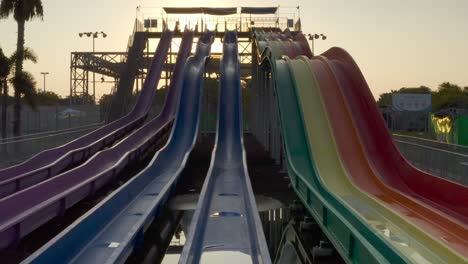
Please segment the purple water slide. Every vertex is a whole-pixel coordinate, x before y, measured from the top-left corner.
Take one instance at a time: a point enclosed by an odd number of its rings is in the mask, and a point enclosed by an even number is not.
[[[128,165],[145,157],[148,149],[161,144],[170,130],[170,125],[173,121],[176,107],[180,93],[180,88],[182,80],[181,75],[186,58],[190,55],[193,37],[193,32],[186,31],[183,36],[178,57],[168,93],[166,97],[163,109],[158,116],[117,144],[110,148],[99,152],[83,164],[77,167],[0,200],[0,248],[4,248],[17,242],[23,237],[54,217],[63,214],[66,210],[104,185],[112,179]]]
[[[134,108],[126,116],[66,144],[55,148],[43,151],[24,162],[20,164],[0,170],[0,179],[3,180],[34,170],[42,168],[54,162],[60,157],[67,156],[68,166],[70,166],[72,160],[75,164],[82,161],[96,152],[96,149],[101,149],[115,141],[142,124],[150,109],[155,93],[155,83],[159,78],[173,34],[171,31],[165,31],[161,38],[162,44],[157,47],[154,58],[151,63],[151,68],[141,93]],[[51,171],[54,171],[66,164],[66,161],[62,161],[61,165]],[[77,149],[81,150],[72,153],[70,152]]]
[[[248,173],[245,150],[243,142],[242,109],[240,79],[240,67],[238,51],[237,32],[233,31],[227,31],[224,36],[223,47],[223,54],[220,64],[220,76],[218,102],[218,116],[216,140],[211,160],[210,167],[201,191],[197,207],[193,215],[185,244],[178,263],[225,263],[226,252],[233,253],[230,257],[242,255],[236,262],[243,263],[272,263],[264,235]]]
[[[0,198],[4,197],[54,176],[73,166],[81,163],[86,160],[97,152],[114,143],[138,127],[142,125],[151,107],[155,95],[156,87],[160,77],[165,60],[173,35],[172,31],[165,31],[156,50],[154,58],[152,61],[150,70],[144,84],[143,88],[133,109],[130,113],[120,119],[62,146],[44,151],[36,155],[30,159],[18,165],[0,170]]]
[[[209,56],[215,32],[208,31],[203,33],[199,38],[194,56],[187,59],[184,69],[177,111],[170,138],[162,149],[156,153],[148,165],[136,175],[83,216],[28,258],[22,263],[55,263],[57,258],[63,263],[77,264],[82,263],[124,263],[132,252],[143,250],[141,240],[149,225],[163,214],[163,208],[174,192],[177,184],[198,136],[202,94],[206,60]],[[110,240],[115,247],[108,247]]]

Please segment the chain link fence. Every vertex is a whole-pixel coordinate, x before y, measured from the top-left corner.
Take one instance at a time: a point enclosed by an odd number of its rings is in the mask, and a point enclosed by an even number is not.
[[[0,168],[7,167],[21,162],[44,150],[62,145],[75,139],[103,125],[102,120],[102,115],[99,106],[89,105],[72,105],[68,106],[40,106],[35,110],[24,105],[21,114],[21,132],[22,136],[17,137],[13,137],[13,109],[11,105],[7,110],[7,139],[0,139]]]
[[[459,145],[449,144],[442,142],[415,137],[399,135],[393,135],[395,142],[403,156],[417,168],[443,178],[468,186],[468,147]]]
[[[44,150],[59,146],[71,141],[96,129],[103,125],[103,123],[97,123],[75,128],[43,133],[31,134],[31,135],[13,138],[9,138],[0,142],[0,168],[8,167],[19,163]]]
[[[24,105],[21,114],[21,134],[24,135],[43,132],[73,128],[101,122],[102,118],[99,106],[89,105],[77,105],[63,106],[40,106],[35,110],[34,110]],[[13,137],[13,108],[11,105],[7,110],[7,137]]]

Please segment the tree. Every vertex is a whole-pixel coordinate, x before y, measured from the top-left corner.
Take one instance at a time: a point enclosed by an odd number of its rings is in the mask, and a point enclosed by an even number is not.
[[[4,54],[2,49],[0,47],[0,89],[2,92],[2,96],[1,129],[1,134],[2,138],[6,138],[7,128],[7,114],[8,94],[8,90],[7,79],[11,69],[11,62],[9,58]]]
[[[404,87],[399,89],[398,91],[394,90],[388,93],[382,93],[379,97],[377,103],[379,107],[391,107],[391,100],[392,94],[397,93],[426,94],[430,93],[432,96],[432,109],[435,111],[445,108],[451,107],[462,108],[468,109],[468,88],[466,85],[462,90],[461,86],[448,82],[444,82],[439,85],[437,91],[431,91],[430,87],[422,86],[414,88],[410,88]]]
[[[381,108],[387,108],[391,107],[392,103],[392,94],[398,92],[394,90],[391,90],[391,92],[383,93],[379,95],[379,99],[377,101],[377,105]]]
[[[4,53],[0,47],[0,91],[3,85],[2,100],[2,108],[1,127],[2,129],[1,134],[2,138],[6,138],[7,131],[7,108],[10,103],[10,98],[8,94],[8,76],[14,71],[15,67],[15,62],[18,56],[16,51],[9,59]],[[24,48],[23,59],[25,60],[29,60],[36,64],[37,61],[37,57],[33,50],[29,48]],[[34,92],[30,92],[25,95],[30,97],[27,98],[25,98],[27,103],[32,102],[29,106],[34,107],[34,96],[33,98]],[[31,83],[33,83],[35,79],[31,79]],[[27,73],[30,75],[29,78],[33,78],[31,74]]]
[[[60,103],[60,99],[61,99],[59,95],[51,91],[41,91],[43,92],[38,92],[36,96],[36,101],[38,105],[46,105],[50,106],[57,105]]]
[[[458,93],[462,92],[462,91],[461,87],[455,84],[453,84],[449,82],[443,82],[443,83],[439,85],[438,90],[440,92],[454,93]]]
[[[10,80],[14,87],[18,87],[19,91],[18,91],[20,94],[24,94],[24,101],[34,109],[36,109],[37,104],[35,99],[36,95],[36,82],[32,74],[26,71],[21,71],[20,75],[16,75]],[[16,104],[16,97],[15,99],[15,106]]]
[[[41,0],[2,0],[0,4],[0,19],[9,17],[11,13],[18,25],[17,42],[16,54],[17,53],[15,64],[15,75],[13,83],[17,85],[20,85],[33,84],[25,81],[29,78],[28,74],[23,74],[24,47],[25,39],[24,41],[25,26],[25,22],[37,17],[43,19],[43,8]],[[15,99],[14,114],[14,136],[20,136],[21,100],[22,92],[29,91],[29,87],[20,87],[14,86],[15,91],[14,95]],[[27,97],[28,93],[23,95]],[[30,101],[30,97],[27,101]]]
[[[433,102],[433,109],[438,110],[449,107],[466,108],[468,107],[468,93],[464,92],[462,88],[455,84],[449,82],[445,82],[440,84],[437,92],[433,92],[432,100]]]

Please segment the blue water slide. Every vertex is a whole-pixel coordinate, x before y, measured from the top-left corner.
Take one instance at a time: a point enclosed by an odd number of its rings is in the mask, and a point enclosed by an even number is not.
[[[216,142],[212,157],[211,164],[201,192],[198,204],[190,225],[187,239],[179,263],[224,263],[228,258],[238,263],[271,263],[270,257],[256,205],[247,169],[246,158],[243,142],[240,78],[240,69],[237,45],[237,35],[235,31],[227,31],[224,37],[223,55],[220,67],[220,85]]]
[[[136,249],[140,246],[145,230],[159,214],[174,189],[177,182],[197,139],[201,107],[201,99],[206,60],[209,56],[215,32],[206,32],[199,38],[196,53],[186,61],[183,76],[176,76],[177,68],[185,62],[178,59],[171,84],[181,83],[182,87],[175,120],[168,143],[155,155],[147,167],[138,174],[52,240],[24,261],[24,263],[56,263],[57,261],[65,263],[122,263]],[[185,44],[180,44],[182,49]]]

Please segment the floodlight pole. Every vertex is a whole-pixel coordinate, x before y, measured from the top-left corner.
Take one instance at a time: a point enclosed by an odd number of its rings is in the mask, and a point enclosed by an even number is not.
[[[102,33],[102,37],[106,39],[107,35],[105,32],[101,31],[102,32],[83,32],[79,33],[80,38],[81,37],[84,35],[88,37],[92,37],[92,50],[94,56],[95,50],[95,39],[99,37],[97,36]],[[96,65],[93,65],[93,102],[96,102],[95,91],[95,71],[94,66]]]
[[[314,39],[319,39],[321,37],[322,40],[324,40],[328,37],[323,34],[319,34],[315,33],[313,34],[307,34],[308,37],[309,35],[309,39],[311,42],[311,49],[313,55],[314,53]]]
[[[46,92],[46,75],[50,74],[48,73],[50,72],[41,72],[40,74],[44,75],[43,76],[43,92]]]

